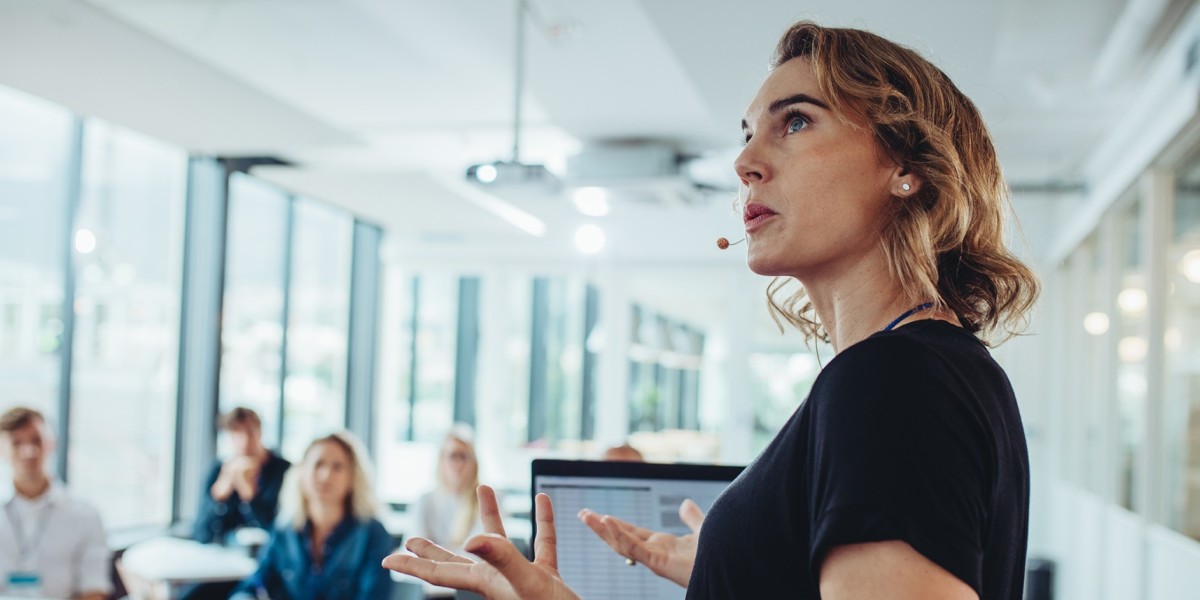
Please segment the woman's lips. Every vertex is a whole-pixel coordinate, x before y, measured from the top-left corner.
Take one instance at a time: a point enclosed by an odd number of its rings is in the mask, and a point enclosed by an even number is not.
[[[764,226],[766,222],[779,214],[763,205],[762,204],[747,204],[744,213],[745,232],[750,233]]]

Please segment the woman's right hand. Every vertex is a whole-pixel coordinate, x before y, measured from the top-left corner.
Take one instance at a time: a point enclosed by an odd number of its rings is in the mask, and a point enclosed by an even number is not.
[[[398,553],[384,559],[383,567],[417,577],[435,585],[475,592],[490,600],[581,600],[563,582],[557,571],[556,536],[552,503],[547,495],[539,493],[535,500],[535,517],[537,521],[537,533],[534,543],[535,561],[529,562],[506,537],[494,491],[488,485],[477,488],[482,524],[487,533],[468,539],[463,548],[484,560],[476,561],[453,553],[425,539],[413,537],[405,546],[413,555]]]
[[[679,514],[683,522],[692,530],[691,534],[677,536],[661,532],[655,532],[636,526],[610,515],[602,515],[585,508],[579,514],[579,518],[620,555],[643,564],[656,574],[686,588],[694,565],[699,534],[705,515],[696,503],[689,499],[680,504]]]

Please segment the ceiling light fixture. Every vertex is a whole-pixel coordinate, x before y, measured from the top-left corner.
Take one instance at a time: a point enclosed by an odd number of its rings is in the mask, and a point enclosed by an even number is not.
[[[520,159],[520,135],[522,115],[525,72],[525,23],[527,19],[527,0],[516,0],[516,19],[514,65],[514,93],[512,131],[512,147],[510,159],[472,165],[466,170],[466,179],[474,183],[492,186],[516,184],[526,185],[532,184],[553,188],[558,188],[558,180],[541,164],[523,164]]]
[[[588,224],[580,227],[575,234],[575,243],[580,252],[587,254],[595,254],[601,251],[605,244],[605,234],[601,228],[592,224]]]
[[[583,214],[589,216],[598,217],[607,215],[609,211],[608,192],[606,189],[599,187],[583,187],[575,189],[572,193],[572,199],[578,211]]]

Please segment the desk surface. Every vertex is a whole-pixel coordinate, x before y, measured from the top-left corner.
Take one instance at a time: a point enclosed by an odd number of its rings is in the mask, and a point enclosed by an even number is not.
[[[238,581],[254,573],[257,567],[257,561],[246,554],[246,549],[231,548],[202,544],[194,541],[175,538],[156,538],[136,544],[128,549],[122,557],[123,568],[147,580],[173,583],[227,581]]]

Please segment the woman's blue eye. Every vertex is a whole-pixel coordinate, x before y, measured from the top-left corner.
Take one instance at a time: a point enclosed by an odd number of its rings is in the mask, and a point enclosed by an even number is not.
[[[807,127],[808,123],[807,119],[800,117],[795,117],[788,121],[787,132],[790,133],[794,133]]]

